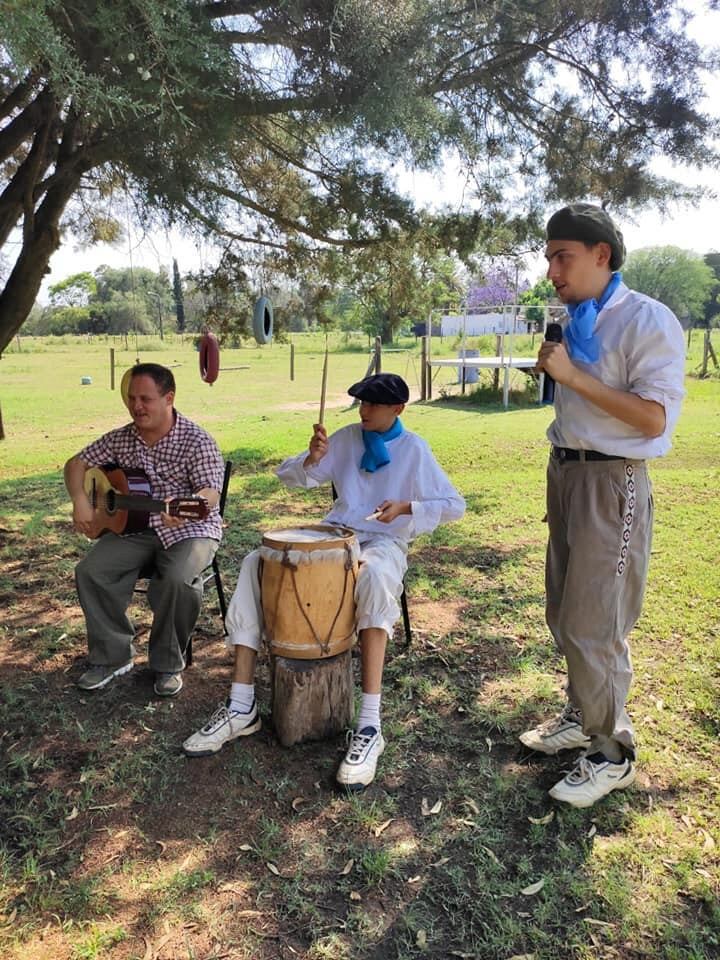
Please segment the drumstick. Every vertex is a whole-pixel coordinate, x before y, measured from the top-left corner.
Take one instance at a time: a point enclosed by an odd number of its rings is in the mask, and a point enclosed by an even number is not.
[[[326,343],[323,367],[321,391],[320,408],[318,422],[323,427],[324,423],[325,403],[326,399],[327,379],[328,357],[328,351],[327,334],[326,337]]]

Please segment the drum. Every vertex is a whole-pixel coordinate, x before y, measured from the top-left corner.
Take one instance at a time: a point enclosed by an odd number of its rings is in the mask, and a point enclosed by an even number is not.
[[[358,572],[359,546],[353,532],[346,528],[329,525],[309,525],[301,527],[272,531],[264,535],[260,549],[261,563],[261,593],[266,632],[272,654],[297,659],[310,659],[330,657],[349,649],[355,639],[355,611],[354,590]]]

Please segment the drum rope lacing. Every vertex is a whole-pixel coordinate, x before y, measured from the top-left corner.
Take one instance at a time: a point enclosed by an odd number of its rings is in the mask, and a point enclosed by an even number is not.
[[[348,570],[352,574],[353,584],[353,592],[356,582],[356,576],[353,563],[353,556],[350,544],[344,542],[345,560],[344,564],[345,570],[342,595],[334,617],[325,640],[320,638],[305,610],[298,592],[295,574],[298,565],[291,562],[289,555],[290,548],[287,544],[283,546],[283,557],[281,561],[282,571],[280,584],[276,593],[275,604],[273,612],[273,624],[277,622],[277,610],[284,580],[286,571],[290,570],[291,581],[297,604],[312,634],[315,641],[320,647],[323,656],[328,656],[330,649],[330,644],[334,628],[343,608],[348,584]]]

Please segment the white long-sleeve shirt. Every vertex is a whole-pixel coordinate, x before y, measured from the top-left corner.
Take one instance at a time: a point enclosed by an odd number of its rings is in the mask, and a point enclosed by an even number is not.
[[[681,326],[668,307],[621,284],[597,317],[594,331],[600,342],[599,361],[590,364],[573,360],[576,365],[610,387],[634,393],[645,399],[657,402],[665,408],[666,426],[659,437],[647,437],[636,428],[619,420],[566,386],[555,384],[555,418],[546,433],[551,443],[561,447],[596,450],[607,454],[635,459],[647,459],[663,455],[670,449],[672,433],[678,418],[683,395],[685,344]]]
[[[384,534],[407,543],[419,535],[432,532],[439,524],[462,518],[466,503],[453,486],[436,460],[426,442],[416,434],[406,430],[386,444],[392,461],[373,473],[362,470],[360,464],[364,451],[361,425],[357,423],[342,428],[330,436],[327,455],[318,463],[305,468],[303,464],[308,455],[307,450],[284,461],[275,473],[287,487],[315,488],[324,482],[333,482],[338,496],[325,520],[349,527],[357,532]],[[367,519],[385,499],[411,501],[412,514],[399,516],[389,524]]]

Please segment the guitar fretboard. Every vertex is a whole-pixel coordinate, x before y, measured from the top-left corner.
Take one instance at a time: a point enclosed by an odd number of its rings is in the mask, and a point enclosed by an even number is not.
[[[166,501],[149,497],[137,495],[129,495],[119,494],[114,491],[109,491],[101,498],[108,513],[112,513],[118,509],[135,511],[156,513],[161,512],[167,512],[167,506]]]

